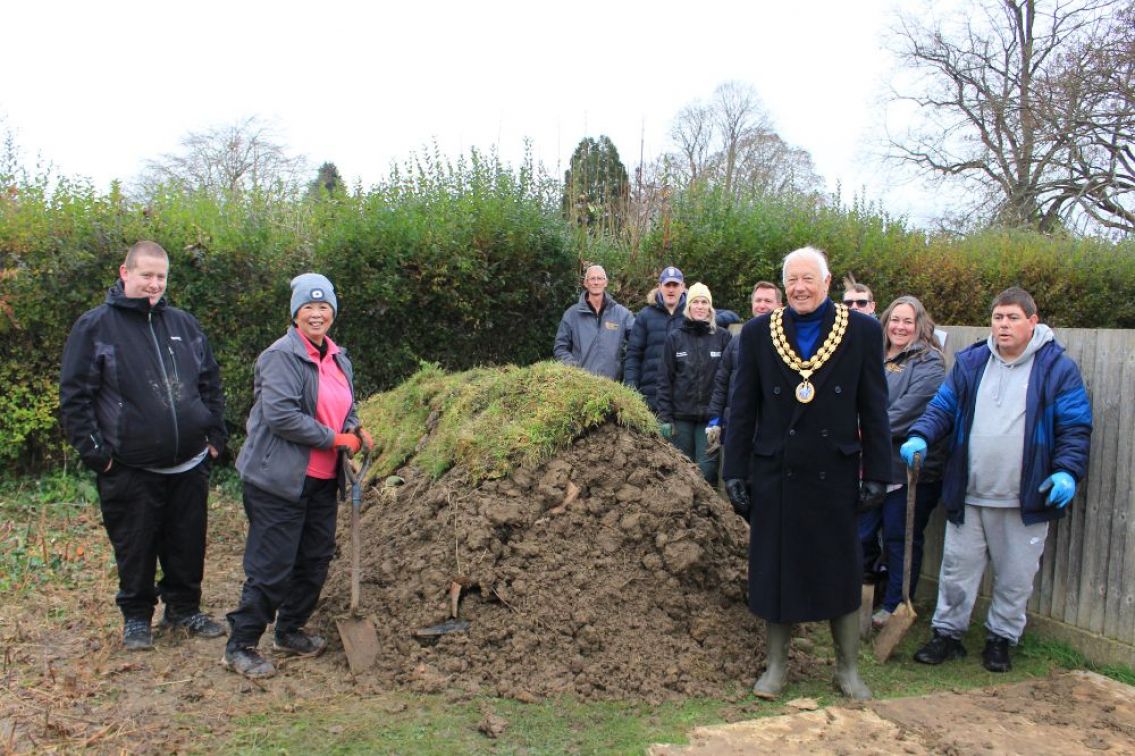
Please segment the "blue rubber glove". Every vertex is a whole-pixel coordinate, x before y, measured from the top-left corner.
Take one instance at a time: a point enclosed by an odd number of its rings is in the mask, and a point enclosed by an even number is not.
[[[925,459],[927,447],[927,443],[923,438],[916,436],[911,436],[900,448],[900,455],[908,467],[914,467],[914,457],[916,453],[923,459]]]
[[[668,422],[659,423],[659,429],[660,433],[664,439],[669,440],[673,438],[673,425]]]
[[[706,426],[710,428],[716,427],[720,425],[720,417],[715,417],[710,419]]]
[[[1046,505],[1050,506],[1054,505],[1059,508],[1065,507],[1072,499],[1076,491],[1076,482],[1071,475],[1063,471],[1059,471],[1049,476],[1038,489],[1040,493],[1048,492]]]

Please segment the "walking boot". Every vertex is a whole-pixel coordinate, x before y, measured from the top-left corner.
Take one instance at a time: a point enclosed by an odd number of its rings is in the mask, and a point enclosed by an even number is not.
[[[913,657],[916,662],[933,665],[937,665],[949,660],[964,658],[967,654],[966,649],[960,640],[949,636],[935,628],[932,632],[932,638],[917,651]]]
[[[766,622],[766,670],[753,687],[753,694],[760,698],[770,700],[777,698],[783,689],[787,679],[787,668],[789,644],[791,637],[792,625]]]
[[[985,647],[982,656],[982,664],[988,671],[1000,673],[1007,672],[1011,669],[1011,660],[1009,648],[1010,644],[1009,639],[990,633],[987,638]]]
[[[857,700],[867,700],[872,698],[871,692],[859,676],[857,665],[859,642],[859,619],[857,611],[830,620],[830,626],[837,657],[836,673],[833,682],[834,686],[847,697]]]

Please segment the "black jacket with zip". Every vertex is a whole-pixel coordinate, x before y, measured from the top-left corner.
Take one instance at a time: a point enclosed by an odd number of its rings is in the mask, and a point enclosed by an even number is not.
[[[682,324],[668,335],[664,347],[657,391],[658,417],[663,423],[678,420],[703,423],[712,418],[708,411],[714,387],[714,382],[722,356],[731,340],[731,334],[727,329],[719,327],[711,331],[708,323],[684,318]]]
[[[120,280],[108,291],[106,302],[81,316],[70,331],[63,353],[60,386],[61,419],[64,431],[86,465],[101,473],[110,461],[133,467],[158,468],[175,466],[196,456],[209,444],[222,451],[227,435],[223,419],[224,402],[218,366],[198,321],[188,313],[168,305],[164,297],[151,307],[148,298],[127,298]]]

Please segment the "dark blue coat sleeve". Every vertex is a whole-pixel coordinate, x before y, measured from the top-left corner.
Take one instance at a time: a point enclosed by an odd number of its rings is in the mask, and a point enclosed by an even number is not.
[[[732,382],[729,397],[729,413],[726,421],[723,478],[727,480],[735,478],[748,480],[749,474],[749,462],[759,403],[760,378],[756,358],[759,350],[757,345],[760,333],[757,319],[747,322],[737,340],[738,344]]]
[[[740,341],[739,337],[729,340],[724,350],[714,381],[714,388],[708,408],[710,418],[719,418],[723,421],[728,420],[722,416],[727,406],[728,394],[734,369],[737,350]]]

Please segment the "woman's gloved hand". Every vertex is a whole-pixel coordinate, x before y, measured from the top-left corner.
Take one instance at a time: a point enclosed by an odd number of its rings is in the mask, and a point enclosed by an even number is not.
[[[336,448],[345,450],[349,456],[353,456],[359,452],[362,444],[362,440],[359,436],[353,433],[341,433],[335,434],[333,445]]]

